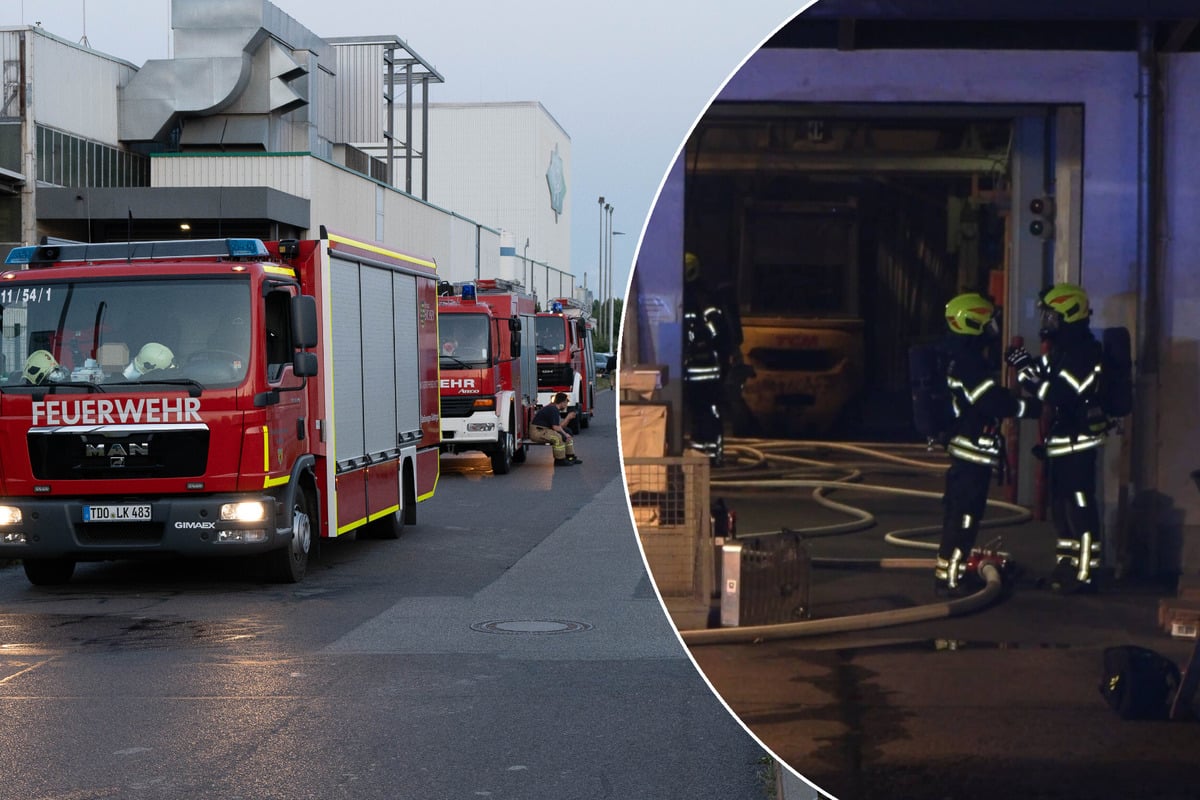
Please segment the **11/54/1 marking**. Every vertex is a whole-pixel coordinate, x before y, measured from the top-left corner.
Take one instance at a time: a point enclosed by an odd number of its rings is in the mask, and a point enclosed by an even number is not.
[[[84,505],[83,510],[83,522],[112,522],[135,521],[149,521],[152,516],[150,504],[132,504],[128,505]]]

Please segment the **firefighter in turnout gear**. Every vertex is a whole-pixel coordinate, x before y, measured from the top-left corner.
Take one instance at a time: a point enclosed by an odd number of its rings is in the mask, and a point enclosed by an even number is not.
[[[723,404],[723,382],[732,361],[732,350],[736,347],[725,313],[701,282],[699,258],[688,252],[685,256],[683,371],[684,393],[688,446],[708,455],[713,464],[719,466],[723,461],[723,422],[721,408]]]
[[[1034,453],[1046,459],[1052,520],[1056,531],[1055,565],[1050,579],[1053,590],[1066,593],[1095,591],[1095,570],[1102,564],[1095,476],[1098,452],[1110,425],[1099,398],[1103,350],[1090,329],[1090,305],[1085,291],[1075,284],[1059,283],[1043,291],[1038,301],[1041,309],[1041,338],[1050,346],[1039,359],[1021,349],[1010,348],[1005,357],[1007,362],[1017,370],[1021,386],[1053,410],[1047,439]]]
[[[1004,463],[1003,440],[999,426],[1003,418],[1040,416],[1041,404],[1035,399],[1020,399],[1001,384],[987,358],[987,347],[998,340],[1000,329],[995,305],[979,293],[964,293],[955,297],[946,305],[945,315],[949,331],[945,345],[948,361],[946,379],[953,410],[953,419],[946,446],[952,461],[945,478],[943,527],[935,564],[935,587],[939,593],[959,595],[969,590],[966,563],[974,545],[987,502],[992,475]]]

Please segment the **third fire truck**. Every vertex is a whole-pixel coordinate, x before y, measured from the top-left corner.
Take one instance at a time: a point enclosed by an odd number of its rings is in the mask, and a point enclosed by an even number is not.
[[[479,280],[472,283],[440,284],[438,305],[440,353],[441,452],[481,451],[489,456],[494,474],[506,474],[514,462],[521,463],[526,459],[526,444],[537,397],[534,333],[535,296],[525,292],[519,284],[499,279]]]
[[[549,310],[537,315],[537,338],[538,406],[551,403],[556,392],[565,392],[569,398],[569,408],[577,414],[568,427],[571,433],[578,433],[581,427],[587,427],[594,412],[595,380],[595,359],[592,340],[593,321],[583,305],[571,298],[558,298],[551,301]]]

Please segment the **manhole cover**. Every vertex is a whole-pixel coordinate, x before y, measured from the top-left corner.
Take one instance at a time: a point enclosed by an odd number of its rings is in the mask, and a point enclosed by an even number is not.
[[[481,632],[499,634],[532,634],[539,635],[569,633],[591,630],[593,626],[587,623],[565,620],[529,619],[525,620],[495,620],[482,622],[471,625],[472,629]]]

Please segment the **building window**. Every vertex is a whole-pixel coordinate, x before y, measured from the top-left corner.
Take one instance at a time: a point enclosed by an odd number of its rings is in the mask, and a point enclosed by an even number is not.
[[[61,187],[130,187],[149,186],[150,171],[148,158],[122,149],[72,136],[43,126],[37,126],[37,178],[44,183]]]

